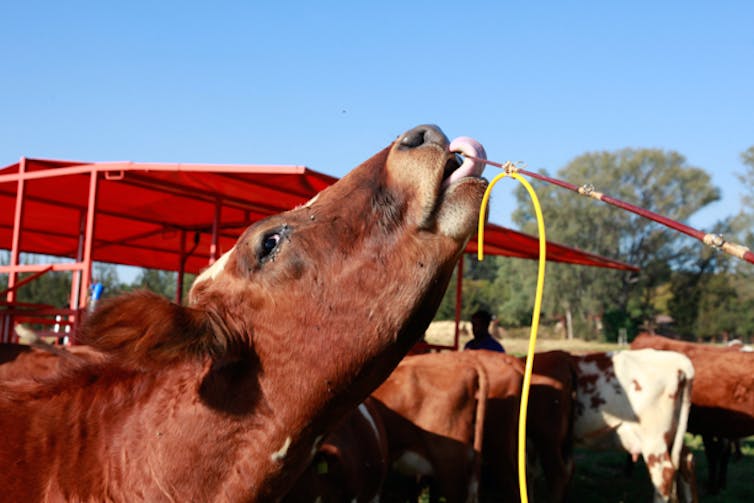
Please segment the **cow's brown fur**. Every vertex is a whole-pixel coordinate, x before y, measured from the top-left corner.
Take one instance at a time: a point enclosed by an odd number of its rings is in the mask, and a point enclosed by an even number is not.
[[[519,492],[517,474],[517,442],[518,416],[522,387],[524,365],[514,356],[486,350],[475,350],[460,352],[459,357],[473,359],[486,371],[488,379],[487,412],[484,423],[484,440],[482,450],[482,461],[480,494],[482,501],[517,501]]]
[[[387,380],[372,395],[377,401],[387,434],[393,476],[391,482],[403,479],[402,474],[412,480],[423,476],[430,485],[430,493],[433,501],[470,501],[476,498],[488,386],[486,373],[475,360],[462,358],[458,353],[447,352],[411,356],[404,359]],[[401,483],[393,483],[388,489],[387,501],[398,499],[397,491],[405,498],[417,489],[410,483],[407,494]],[[428,469],[428,473],[406,463],[405,459],[420,459]]]
[[[438,129],[423,127],[408,132],[304,206],[254,224],[209,272],[200,276],[190,293],[191,307],[177,306],[148,293],[134,293],[102,305],[87,323],[81,338],[105,355],[103,360],[73,365],[46,381],[0,384],[0,430],[18,432],[0,443],[0,483],[4,498],[14,501],[64,500],[113,501],[247,501],[280,497],[310,460],[317,440],[386,378],[430,322],[463,247],[473,231],[486,182],[469,177],[443,188],[446,167],[456,162],[445,137]]]
[[[574,466],[573,457],[573,438],[574,400],[577,383],[577,372],[573,360],[566,351],[550,351],[535,354],[533,362],[531,387],[527,417],[527,436],[530,437],[546,480],[548,490],[547,501],[556,502],[565,501],[573,473]]]

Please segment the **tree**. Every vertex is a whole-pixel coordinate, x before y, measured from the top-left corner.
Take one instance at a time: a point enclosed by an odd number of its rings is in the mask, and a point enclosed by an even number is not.
[[[738,178],[741,182],[741,187],[745,191],[742,197],[742,201],[743,211],[736,222],[741,240],[750,248],[754,248],[754,232],[750,229],[754,228],[754,145],[741,154],[741,159],[746,168],[745,172],[738,174]]]
[[[465,253],[463,257],[464,263],[464,275],[462,289],[463,304],[461,310],[461,319],[469,320],[471,315],[477,310],[483,308],[494,312],[497,296],[493,288],[491,279],[494,279],[498,266],[498,257],[486,257],[484,261],[480,262]],[[457,268],[452,276],[442,301],[435,316],[439,320],[451,320],[455,319],[456,306]]]
[[[133,288],[144,288],[150,290],[171,300],[175,299],[176,285],[176,272],[153,269],[142,269],[141,273],[137,277],[135,282],[130,286]]]
[[[691,249],[686,237],[640,216],[541,182],[532,182],[542,205],[548,239],[636,265],[642,269],[640,274],[580,266],[548,265],[545,309],[554,313],[571,314],[575,323],[587,327],[590,315],[608,313],[619,325],[606,327],[609,338],[615,337],[620,326],[633,326],[653,317],[652,298],[657,286],[669,280],[672,268],[687,263]],[[687,165],[684,157],[676,152],[653,149],[625,149],[613,152],[587,153],[575,159],[557,173],[556,177],[574,183],[593,184],[596,190],[679,221],[687,220],[695,211],[720,198],[718,189],[711,184],[709,175],[701,169]],[[518,207],[513,219],[527,232],[536,232],[536,222],[528,194],[520,187],[517,192]]]
[[[742,161],[747,168],[745,172],[738,175],[739,180],[741,181],[746,192],[742,199],[743,204],[752,212],[754,212],[754,146],[751,146],[749,149],[741,154]]]

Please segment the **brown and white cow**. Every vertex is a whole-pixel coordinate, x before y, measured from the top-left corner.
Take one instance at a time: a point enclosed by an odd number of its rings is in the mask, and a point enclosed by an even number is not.
[[[0,444],[0,486],[9,501],[71,500],[76,501],[248,501],[280,498],[308,464],[323,436],[350,410],[357,406],[385,379],[431,321],[457,261],[475,227],[486,182],[479,177],[482,166],[470,163],[460,165],[444,134],[437,127],[423,126],[410,130],[304,206],[258,222],[245,231],[232,249],[192,286],[190,307],[173,304],[154,294],[138,292],[99,305],[79,334],[79,339],[108,355],[105,362],[73,365],[46,382],[0,384],[0,431],[9,432]],[[470,141],[458,143],[455,149],[483,156]]]
[[[694,367],[686,356],[674,352],[646,349],[611,353],[597,353],[573,357],[578,369],[578,380],[574,437],[577,444],[599,448],[623,448],[635,458],[643,457],[655,490],[655,501],[668,501],[678,498],[676,474],[680,465],[681,451],[689,413],[692,384],[694,380]],[[691,491],[682,487],[681,493],[686,494]]]
[[[738,347],[723,347],[675,340],[660,336],[640,333],[631,344],[632,349],[650,347],[680,352],[689,357],[695,368],[696,374],[691,399],[692,405],[689,419],[688,432],[702,435],[708,464],[708,483],[710,492],[714,493],[725,486],[727,471],[727,465],[731,452],[730,441],[754,434],[754,353],[741,351]]]

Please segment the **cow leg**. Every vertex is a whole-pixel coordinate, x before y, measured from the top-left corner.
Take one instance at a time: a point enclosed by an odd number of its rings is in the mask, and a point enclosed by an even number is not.
[[[667,445],[663,441],[649,442],[642,447],[642,454],[651,480],[655,490],[654,502],[667,502],[676,497],[675,491],[676,487],[675,481],[676,469],[673,465],[669,454]]]
[[[696,465],[693,453],[684,445],[680,454],[678,474],[678,498],[681,503],[698,503],[699,499],[698,496],[696,474]]]
[[[632,454],[628,453],[626,456],[626,460],[624,466],[624,474],[628,479],[632,476],[636,461]]]
[[[546,482],[549,495],[548,501],[555,503],[559,503],[565,501],[573,470],[573,462],[569,455],[556,445],[552,445],[553,449],[544,449],[539,459]]]
[[[470,446],[464,454],[458,452],[453,462],[438,463],[430,485],[430,502],[470,502],[478,500],[478,477],[475,469],[476,463],[476,454]]]
[[[721,446],[719,470],[717,482],[718,486],[722,491],[726,488],[728,464],[730,460],[732,451],[733,443],[729,438],[721,438],[720,440]]]
[[[720,440],[712,435],[702,435],[703,440],[705,455],[707,459],[708,471],[708,490],[710,494],[715,494],[719,491],[720,487],[718,483],[718,469],[720,464],[721,454],[720,448],[721,450]]]

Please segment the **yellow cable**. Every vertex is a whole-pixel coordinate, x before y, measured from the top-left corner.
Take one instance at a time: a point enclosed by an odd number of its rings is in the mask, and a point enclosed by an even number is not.
[[[546,243],[544,221],[539,200],[529,182],[520,175],[514,172],[505,172],[496,176],[486,189],[481,205],[478,232],[478,260],[483,261],[484,216],[492,188],[499,180],[509,175],[520,182],[525,187],[531,198],[534,206],[538,226],[539,242],[539,263],[534,306],[530,336],[525,368],[520,408],[518,434],[518,474],[521,503],[528,503],[528,499],[526,475],[526,429],[528,401],[535,348],[540,315],[544,282],[546,255]]]

